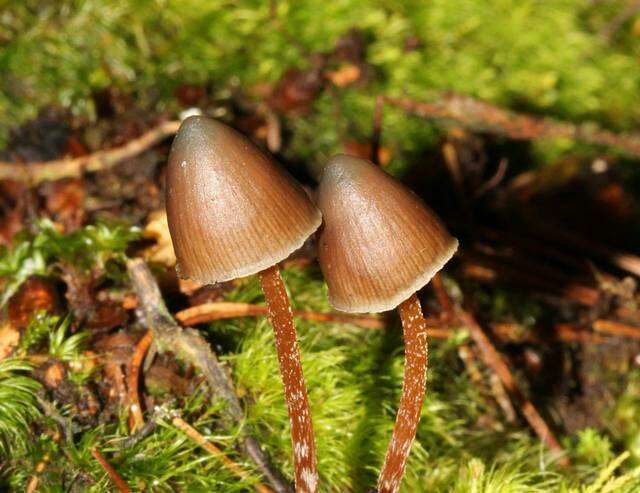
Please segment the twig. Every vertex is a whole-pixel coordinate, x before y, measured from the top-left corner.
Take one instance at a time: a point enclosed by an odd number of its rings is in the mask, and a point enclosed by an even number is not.
[[[122,455],[125,450],[130,448],[136,445],[143,440],[153,432],[158,426],[155,415],[151,415],[143,425],[143,426],[137,429],[135,433],[125,438],[119,445],[121,450],[114,456],[118,458]]]
[[[618,268],[636,276],[640,276],[640,256],[630,253],[617,250],[606,245],[600,244],[590,238],[586,238],[563,227],[553,225],[547,219],[530,216],[533,229],[536,235],[541,236],[545,239],[562,243],[583,252],[587,255],[601,258]]]
[[[111,479],[117,488],[121,493],[131,493],[130,489],[126,483],[113,467],[109,464],[99,451],[95,448],[91,449],[91,454],[102,467]]]
[[[8,162],[0,162],[0,180],[9,178],[26,181],[33,185],[49,180],[55,180],[67,177],[79,177],[85,172],[94,172],[108,169],[125,160],[133,157],[143,152],[168,137],[176,133],[180,125],[180,121],[167,121],[150,130],[141,136],[120,147],[107,150],[103,150],[84,156],[72,159],[64,159],[42,162],[23,164]]]
[[[128,370],[128,377],[127,381],[129,409],[130,409],[129,424],[131,431],[134,432],[144,424],[144,421],[138,392],[140,368],[145,355],[151,344],[153,339],[153,332],[149,329],[136,345]]]
[[[499,161],[497,170],[491,178],[485,182],[478,188],[474,191],[473,195],[476,200],[481,197],[490,191],[494,188],[498,186],[503,179],[506,173],[508,165],[508,160],[505,158],[503,158]]]
[[[72,443],[75,429],[74,424],[71,419],[63,417],[52,402],[51,402],[37,394],[36,395],[36,399],[43,411],[45,415],[53,420],[61,427],[64,434],[65,441],[68,443]]]
[[[109,390],[109,399],[116,396],[118,400],[118,404],[122,405],[127,402],[127,391],[125,383],[125,377],[121,365],[108,358],[105,358],[104,365],[104,375],[107,381],[112,382],[112,386]]]
[[[192,364],[203,373],[214,395],[226,401],[225,417],[229,424],[237,424],[243,422],[244,414],[230,378],[207,343],[196,330],[188,328],[184,329],[177,325],[166,308],[156,281],[144,260],[137,258],[128,261],[127,266],[133,287],[139,299],[138,315],[143,324],[153,332],[153,337],[159,351],[172,351],[180,358]],[[277,493],[291,493],[291,488],[278,471],[273,468],[258,442],[251,435],[243,439],[242,448],[258,466],[265,477]]]
[[[463,323],[467,326],[474,341],[478,346],[485,364],[497,374],[507,391],[518,404],[521,412],[531,427],[544,443],[548,445],[551,450],[559,454],[564,454],[563,449],[548,426],[531,401],[521,391],[509,368],[473,316],[467,311],[460,309],[458,315]],[[566,456],[562,455],[559,459],[559,464],[565,466],[569,465],[569,460]]]
[[[582,330],[569,324],[556,324],[554,327],[554,336],[559,341],[571,343],[577,342],[584,344],[602,344],[606,342],[606,339],[597,334],[584,330]]]
[[[189,326],[209,322],[215,320],[252,316],[267,316],[268,312],[266,306],[246,303],[224,302],[209,302],[182,310],[175,314],[176,319],[184,325]],[[308,320],[319,322],[325,322],[346,323],[360,326],[372,329],[380,329],[384,328],[384,322],[378,318],[369,316],[358,316],[346,314],[334,313],[327,313],[308,311],[302,311],[294,310],[292,315]]]
[[[442,154],[447,172],[451,180],[458,205],[462,210],[467,217],[470,211],[468,196],[466,189],[459,159],[457,151],[454,145],[451,141],[447,140],[442,144]]]
[[[511,423],[515,423],[516,419],[516,413],[512,403],[501,380],[493,371],[490,376],[490,385],[491,391],[496,401],[499,405],[505,415],[507,422]]]
[[[473,227],[472,234],[474,238],[482,237],[498,244],[506,244],[514,248],[530,257],[534,255],[539,258],[550,259],[579,272],[589,272],[589,264],[586,260],[558,249],[529,235],[521,235],[506,230],[483,227]]]
[[[603,38],[609,41],[613,38],[616,33],[628,20],[636,15],[640,10],[640,1],[636,0],[631,2],[614,17],[612,21],[607,24],[601,29],[600,34]]]
[[[515,422],[516,416],[513,406],[501,382],[495,378],[495,373],[490,374],[490,385],[489,387],[494,398],[502,410],[508,422],[511,423]],[[476,355],[472,348],[466,344],[458,346],[458,355],[463,362],[472,381],[476,384],[481,384],[483,379],[476,363]]]
[[[384,101],[384,99],[381,95],[376,97],[374,112],[372,136],[371,139],[371,160],[375,165],[380,165],[379,152],[381,140],[382,124]]]
[[[640,156],[640,135],[633,133],[625,133],[619,134],[603,129],[592,123],[573,124],[548,118],[541,118],[514,112],[464,95],[454,94],[447,94],[432,102],[423,102],[400,98],[384,97],[386,103],[403,109],[408,112],[424,118],[454,122],[471,129],[493,133],[517,140],[532,140],[544,138],[567,138],[591,144],[617,148],[631,156]]]
[[[513,323],[490,323],[492,333],[496,335],[501,341],[513,343],[546,344],[554,344],[557,342],[593,344],[600,344],[605,343],[606,339],[589,331],[564,323],[555,324],[552,328],[551,338],[544,335],[540,336],[527,331],[523,334],[523,328],[517,324]],[[517,334],[521,334],[520,338]]]
[[[534,272],[526,272],[522,269],[517,268],[476,253],[466,251],[462,256],[462,272],[464,276],[482,283],[494,284],[501,283],[512,283],[529,288],[533,288],[547,296],[551,293],[578,304],[586,306],[593,306],[598,302],[600,295],[598,290],[589,286],[570,281],[565,283],[557,282],[550,282],[546,277]]]
[[[444,315],[447,319],[451,319],[452,312],[452,308],[450,300],[443,283],[442,278],[440,273],[436,273],[431,282],[433,288]]]
[[[245,303],[225,302],[209,302],[182,310],[175,314],[176,319],[185,326],[195,325],[223,319],[242,317],[266,316],[266,306]],[[438,276],[434,276],[432,284],[437,297],[443,308],[444,319],[437,317],[425,317],[429,328],[429,336],[436,339],[447,339],[453,336],[455,327],[443,327],[452,318],[445,316],[449,311],[453,312],[449,299]],[[377,330],[385,327],[384,320],[373,317],[334,313],[308,312],[293,311],[295,316],[319,322],[346,323]],[[577,342],[598,344],[604,342],[603,338],[595,334],[567,324],[556,324],[554,333],[557,340],[564,342]],[[607,333],[634,338],[640,333],[639,327],[635,332],[627,334],[610,328]],[[494,330],[504,336],[509,331],[505,324],[497,324]],[[534,337],[527,337],[526,342],[540,343],[541,341]],[[607,328],[603,328],[600,332],[607,332]],[[610,321],[601,322],[616,323]]]
[[[233,474],[242,479],[246,480],[251,479],[251,475],[238,464],[231,459],[220,449],[204,437],[194,428],[182,419],[175,416],[172,420],[172,424],[177,428],[184,432],[186,435],[212,455],[220,460],[226,468],[230,470]],[[272,489],[260,483],[254,485],[255,490],[261,493],[273,493]]]
[[[592,323],[592,327],[596,332],[636,339],[640,339],[640,327],[637,327],[610,320],[599,319]]]

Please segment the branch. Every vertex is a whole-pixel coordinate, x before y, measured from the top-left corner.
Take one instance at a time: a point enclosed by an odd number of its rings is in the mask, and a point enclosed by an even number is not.
[[[636,0],[630,3],[614,17],[612,21],[604,26],[600,33],[601,36],[608,41],[611,41],[614,36],[617,32],[626,22],[637,14],[640,10],[640,1]]]
[[[631,156],[640,156],[640,135],[633,133],[624,133],[618,134],[601,128],[593,123],[574,124],[548,118],[541,118],[515,112],[463,95],[453,93],[448,94],[433,102],[422,102],[404,98],[384,97],[385,103],[401,108],[408,112],[429,119],[451,121],[473,130],[489,132],[517,140],[534,140],[544,138],[567,138],[591,144],[617,148]]]
[[[382,122],[383,114],[384,98],[381,96],[377,96],[375,104],[373,122],[373,127],[371,141],[371,154],[370,158],[373,163],[380,166],[379,152],[381,141]]]
[[[44,181],[53,180],[69,177],[79,177],[85,172],[94,172],[108,169],[127,159],[131,158],[141,153],[170,136],[176,133],[180,125],[181,121],[169,121],[161,124],[135,139],[120,147],[107,150],[103,150],[84,156],[72,159],[63,159],[50,161],[21,164],[9,162],[0,162],[0,180],[10,178],[28,182],[32,185],[36,185]]]
[[[198,368],[204,375],[214,395],[225,400],[227,404],[225,408],[227,421],[235,424],[243,422],[244,414],[238,398],[234,390],[231,379],[204,338],[195,330],[178,326],[171,316],[167,309],[156,281],[144,260],[137,258],[128,261],[127,266],[133,287],[139,299],[138,315],[143,324],[152,331],[154,340],[159,351],[172,351],[180,358]],[[277,493],[291,493],[291,488],[282,477],[280,473],[274,470],[255,438],[249,436],[244,439],[242,446],[245,452],[256,464]]]
[[[508,366],[475,319],[469,312],[459,309],[459,316],[461,320],[469,330],[474,341],[480,349],[480,353],[486,365],[496,373],[507,391],[518,404],[521,412],[531,427],[544,443],[548,445],[551,450],[559,454],[565,454],[563,449],[546,423],[533,404],[524,394],[519,387]],[[569,459],[565,456],[560,456],[559,463],[564,466],[569,465]]]
[[[224,302],[209,302],[179,311],[174,315],[182,325],[193,325],[223,319],[252,316],[268,316],[267,306],[246,303]],[[319,322],[329,322],[353,324],[372,329],[384,329],[384,322],[377,317],[353,315],[337,313],[328,313],[294,310],[292,315],[308,320]]]
[[[222,462],[226,468],[230,470],[233,474],[242,479],[247,480],[251,479],[251,475],[239,465],[231,459],[219,448],[209,441],[194,428],[182,419],[178,417],[174,417],[171,422],[177,428],[184,432],[192,440]],[[272,489],[260,483],[256,483],[253,488],[260,493],[273,493]]]
[[[92,456],[94,457],[103,468],[108,475],[116,486],[120,493],[131,493],[131,491],[127,484],[117,472],[106,460],[98,450],[94,448],[91,451]]]
[[[516,420],[516,414],[512,404],[501,381],[496,377],[495,373],[491,373],[490,378],[490,390],[495,400],[501,408],[508,422],[513,424]],[[477,385],[481,384],[483,381],[482,375],[476,364],[476,355],[474,350],[468,344],[463,344],[458,347],[458,355],[463,362],[473,382]]]
[[[597,332],[611,335],[636,339],[640,339],[640,327],[633,326],[610,320],[598,319],[592,325],[593,329]]]
[[[128,379],[127,383],[129,399],[129,408],[130,412],[129,421],[129,425],[132,433],[144,425],[144,421],[138,392],[140,367],[145,356],[153,340],[153,332],[149,330],[140,340],[135,347],[134,353],[131,360],[128,370]]]

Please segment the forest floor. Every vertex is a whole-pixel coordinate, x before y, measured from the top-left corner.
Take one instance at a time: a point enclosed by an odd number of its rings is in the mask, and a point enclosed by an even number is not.
[[[253,278],[206,286],[178,279],[164,209],[164,175],[168,152],[181,118],[196,111],[228,122],[275,156],[312,192],[325,159],[339,151],[370,158],[406,183],[439,213],[462,247],[440,275],[419,293],[431,330],[427,397],[403,486],[405,492],[640,492],[640,219],[640,133],[633,133],[640,119],[637,12],[623,2],[561,2],[545,10],[531,2],[505,1],[481,8],[465,1],[369,8],[364,15],[351,1],[282,3],[230,8],[223,2],[191,1],[189,13],[177,2],[57,2],[12,7],[0,17],[0,140],[0,359],[0,487],[12,491],[275,491],[293,477],[289,431],[272,335],[258,281]],[[329,306],[313,239],[281,265],[295,312],[317,438],[322,491],[366,491],[373,486],[391,432],[401,388],[403,364],[402,337],[396,313],[354,316],[337,313]]]

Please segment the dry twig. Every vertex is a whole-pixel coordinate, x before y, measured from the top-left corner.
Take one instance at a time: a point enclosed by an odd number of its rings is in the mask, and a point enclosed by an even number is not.
[[[49,180],[55,180],[68,177],[78,177],[87,172],[94,172],[108,169],[125,160],[133,157],[145,151],[166,138],[176,133],[180,125],[180,121],[167,121],[150,130],[141,136],[120,147],[112,149],[98,151],[88,155],[72,159],[64,159],[42,162],[23,164],[8,162],[0,162],[0,180],[9,178],[22,180],[34,185]]]
[[[382,125],[384,98],[381,96],[377,96],[375,104],[373,122],[373,127],[371,141],[371,154],[370,158],[373,163],[377,165],[380,165],[379,153],[381,141]]]
[[[640,339],[640,327],[631,326],[626,324],[610,320],[598,319],[591,325],[596,332],[635,339]]]
[[[117,488],[121,493],[131,493],[131,491],[127,484],[117,472],[106,460],[98,450],[94,448],[91,450],[91,454],[102,467],[111,479]]]
[[[153,333],[150,329],[140,340],[137,344],[128,369],[128,377],[127,381],[129,406],[130,412],[129,421],[129,425],[132,432],[143,426],[144,422],[138,390],[140,369],[143,360],[153,340]]]
[[[640,156],[640,135],[631,133],[619,134],[603,129],[592,123],[574,124],[547,118],[541,118],[514,112],[461,94],[449,93],[432,102],[423,102],[400,98],[384,97],[385,103],[401,108],[410,113],[429,119],[451,121],[473,130],[490,132],[517,140],[532,140],[546,138],[567,138],[591,144],[616,148],[631,156]]]
[[[517,403],[521,412],[531,427],[544,443],[548,445],[551,450],[559,454],[564,454],[563,449],[546,423],[533,404],[523,393],[520,389],[508,366],[475,319],[469,312],[459,309],[459,316],[462,322],[467,326],[474,341],[480,349],[480,353],[486,365],[495,372],[510,395]],[[559,463],[564,466],[569,465],[569,459],[565,456],[561,455]]]
[[[431,284],[433,288],[437,298],[442,310],[443,314],[446,318],[450,320],[453,313],[451,304],[450,300],[443,283],[442,278],[440,273],[436,273],[432,279]]]
[[[635,0],[631,2],[623,9],[607,24],[600,30],[600,35],[608,41],[610,41],[624,24],[633,17],[640,11],[640,0]]]
[[[194,428],[182,419],[175,416],[172,420],[172,424],[183,432],[196,443],[212,455],[220,460],[224,465],[228,469],[235,475],[243,480],[247,480],[251,478],[250,474],[238,464],[231,459],[219,448],[209,441]],[[272,489],[261,483],[256,483],[253,488],[260,493],[273,493]]]
[[[184,325],[189,326],[216,320],[240,317],[259,316],[267,316],[267,306],[246,303],[226,302],[209,302],[182,310],[176,313],[175,317]],[[380,329],[384,328],[384,323],[381,319],[370,316],[361,316],[337,313],[325,313],[319,312],[294,310],[292,315],[308,320],[319,322],[347,323],[373,329]]]
[[[514,423],[516,419],[516,414],[512,404],[500,380],[496,378],[496,376],[493,372],[490,377],[490,383],[489,387],[494,398],[502,410],[506,418],[509,423]],[[463,362],[471,379],[475,384],[480,385],[483,380],[482,375],[476,363],[476,352],[468,344],[463,344],[458,347],[458,355]]]

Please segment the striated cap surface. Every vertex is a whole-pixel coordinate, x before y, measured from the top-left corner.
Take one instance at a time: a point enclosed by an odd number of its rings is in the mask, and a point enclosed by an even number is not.
[[[194,116],[186,119],[182,124],[173,143],[169,159],[167,173],[166,202],[168,221],[180,276],[206,283],[220,282],[257,273],[283,260],[302,245],[321,223],[321,213],[311,202],[302,188],[285,170],[242,135],[226,125],[206,117]]]
[[[455,253],[459,242],[449,234],[435,214],[411,191],[381,169],[364,159],[339,154],[332,158],[324,169],[319,189],[318,203],[324,219],[319,241],[319,261],[329,288],[329,301],[336,309],[347,312],[379,312],[393,309],[430,281],[433,277]]]

